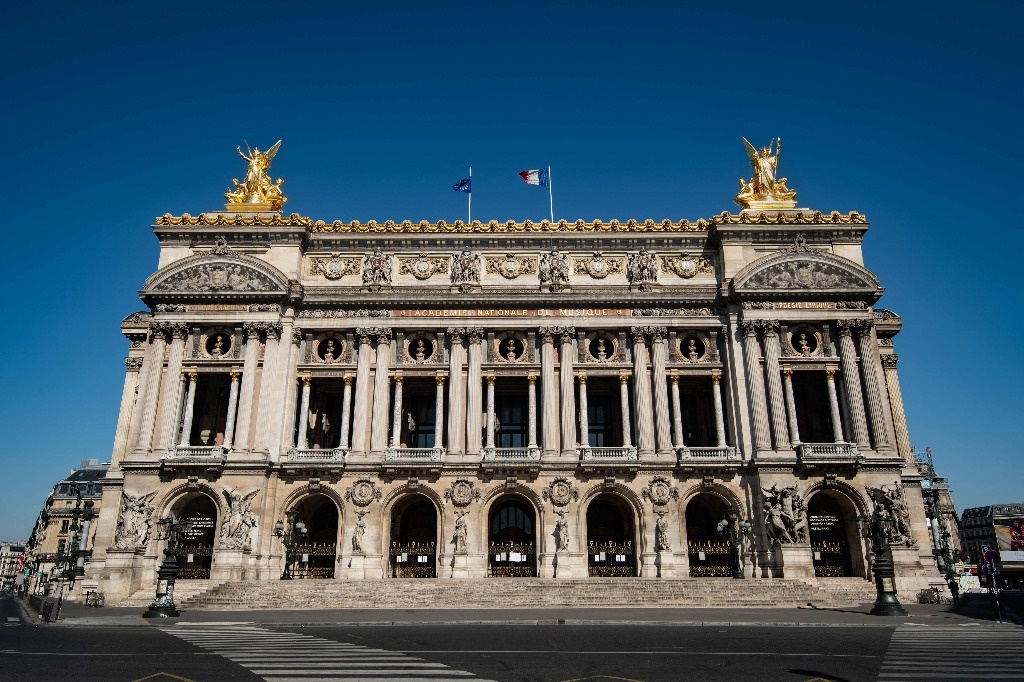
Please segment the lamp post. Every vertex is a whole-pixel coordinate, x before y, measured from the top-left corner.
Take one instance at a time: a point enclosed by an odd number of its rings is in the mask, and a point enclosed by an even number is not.
[[[858,519],[863,537],[871,540],[872,567],[876,588],[876,600],[870,613],[874,615],[889,616],[904,616],[909,615],[899,602],[895,585],[895,572],[892,562],[887,553],[888,545],[888,535],[892,525],[892,519],[877,502],[871,515],[860,515]]]
[[[306,537],[308,531],[304,522],[300,520],[296,521],[298,514],[296,510],[292,509],[286,511],[287,529],[283,521],[278,520],[274,527],[273,534],[281,539],[285,549],[285,561],[284,568],[280,580],[292,580],[290,566],[293,560],[293,554],[296,544]]]
[[[740,519],[739,509],[735,506],[730,506],[726,512],[726,516],[719,521],[716,528],[718,534],[727,536],[733,546],[733,579],[744,579],[745,577],[742,565],[742,549],[743,538],[751,534],[752,530],[752,525],[748,519]]]
[[[176,558],[176,553],[179,534],[185,532],[188,527],[188,522],[170,516],[160,519],[157,523],[157,540],[165,540],[164,555],[163,561],[157,571],[157,583],[155,599],[143,615],[144,618],[167,617],[176,617],[180,615],[173,600],[174,587],[179,567]]]

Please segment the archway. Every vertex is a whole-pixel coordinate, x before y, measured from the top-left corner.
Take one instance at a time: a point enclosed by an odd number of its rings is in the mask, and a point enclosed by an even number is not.
[[[395,505],[391,517],[391,542],[389,558],[391,577],[412,578],[433,578],[437,576],[437,562],[438,522],[437,509],[432,501],[423,495],[413,495]]]
[[[727,518],[729,504],[720,496],[710,493],[699,493],[688,503],[685,513],[685,522],[689,562],[689,572],[691,577],[732,577],[734,570],[734,549],[732,541],[721,534],[718,529],[722,520]]]
[[[619,495],[603,494],[596,497],[589,505],[586,512],[588,559],[588,575],[603,577],[636,577],[637,571],[634,514],[629,505]]]
[[[816,577],[844,577],[862,574],[855,565],[853,548],[860,548],[860,539],[856,519],[856,512],[849,500],[843,496],[826,491],[820,491],[810,498],[807,505],[808,513],[809,537],[813,554],[813,563]]]
[[[533,509],[526,501],[519,498],[512,497],[500,500],[492,506],[489,517],[488,554],[488,575],[506,577],[536,577],[536,521]]]
[[[172,505],[171,514],[183,522],[176,549],[176,558],[178,565],[177,579],[209,579],[212,566],[213,550],[218,528],[217,517],[217,505],[211,498],[202,493],[192,493],[181,498]]]
[[[334,578],[337,559],[339,516],[338,508],[334,500],[324,494],[314,494],[305,497],[294,505],[296,520],[304,523],[307,530],[306,536],[295,544],[289,571],[293,578]]]

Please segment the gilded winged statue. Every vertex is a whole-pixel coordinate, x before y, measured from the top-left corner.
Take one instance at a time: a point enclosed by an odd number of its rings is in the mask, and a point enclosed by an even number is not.
[[[768,202],[784,204],[788,207],[794,204],[796,192],[786,186],[787,179],[777,177],[778,160],[781,152],[781,138],[775,138],[767,145],[758,150],[744,137],[743,142],[754,174],[749,181],[739,178],[740,191],[733,200],[745,208],[753,208],[751,202]]]
[[[228,202],[226,206],[228,210],[251,206],[267,206],[270,210],[279,211],[287,200],[280,188],[284,181],[280,178],[275,182],[271,182],[268,172],[272,161],[280,147],[283,140],[279,140],[265,152],[261,152],[259,148],[249,149],[247,144],[248,155],[242,152],[240,146],[236,146],[236,151],[241,158],[248,163],[244,180],[240,183],[237,178],[233,179],[233,187],[224,195]]]

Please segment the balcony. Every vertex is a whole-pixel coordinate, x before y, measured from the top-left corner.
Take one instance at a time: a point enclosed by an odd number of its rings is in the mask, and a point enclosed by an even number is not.
[[[409,472],[436,473],[440,471],[445,455],[444,447],[424,448],[399,448],[388,448],[384,455],[384,469],[389,472]]]
[[[490,472],[514,473],[518,472],[529,474],[539,472],[541,455],[540,449],[536,447],[501,447],[499,448],[486,448],[484,452],[481,465],[483,470]]]
[[[684,447],[676,448],[678,458],[677,463],[680,468],[693,471],[697,470],[730,469],[738,468],[741,463],[741,459],[735,447],[730,446],[712,447]]]
[[[168,472],[173,472],[177,470],[199,470],[213,472],[219,472],[223,467],[226,457],[226,450],[221,446],[190,446],[176,445],[169,449],[161,458],[161,469]]]
[[[599,470],[611,473],[616,472],[628,473],[637,471],[639,467],[639,457],[635,447],[595,447],[585,446],[578,449],[580,465],[584,468],[590,470]]]
[[[858,466],[864,457],[857,448],[857,443],[803,443],[796,447],[800,462],[809,465],[829,464],[850,465]]]
[[[344,448],[327,449],[311,448],[293,448],[288,450],[281,464],[282,469],[293,472],[311,472],[340,471],[344,468],[347,452]]]

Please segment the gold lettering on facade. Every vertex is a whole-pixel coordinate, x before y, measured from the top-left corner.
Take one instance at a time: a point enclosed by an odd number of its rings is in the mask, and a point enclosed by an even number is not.
[[[437,309],[391,310],[391,317],[538,317],[595,317],[628,316],[632,314],[632,309],[591,309],[573,308],[551,309],[525,309],[511,308],[509,309]]]
[[[837,304],[834,302],[776,302],[775,305],[776,309],[827,309],[832,310],[837,309]]]

